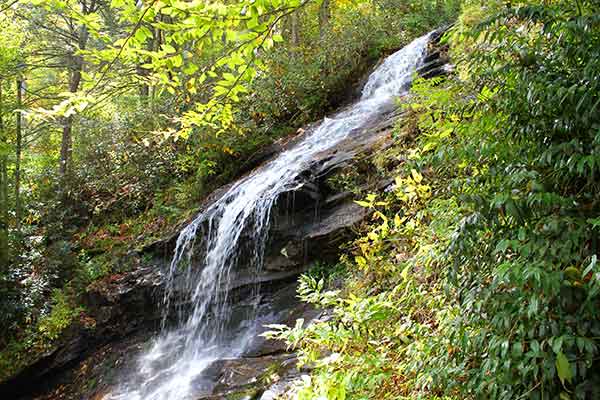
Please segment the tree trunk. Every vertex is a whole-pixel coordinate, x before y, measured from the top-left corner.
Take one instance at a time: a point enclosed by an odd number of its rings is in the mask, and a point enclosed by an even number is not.
[[[319,12],[319,26],[320,38],[323,39],[328,28],[331,15],[330,0],[323,0],[320,7]]]
[[[68,164],[70,160],[72,152],[72,122],[73,124],[72,115],[63,119],[63,127],[61,143],[60,159],[59,172],[61,180],[64,180],[67,174],[68,168]]]
[[[137,69],[137,74],[142,77],[142,78],[139,89],[139,94],[141,98],[142,102],[142,103],[147,104],[148,102],[149,92],[150,94],[149,86],[146,81],[147,76],[149,75],[149,71],[146,69],[140,66],[139,66],[135,69]]]
[[[157,27],[152,29],[153,35],[152,46],[151,51],[158,52],[160,49],[163,42],[163,31]],[[154,111],[156,102],[156,85],[150,85],[148,94],[149,98],[149,104],[152,111]],[[158,14],[156,17],[156,22],[162,22],[162,14]]]
[[[139,89],[139,93],[142,103],[148,106],[151,104],[151,90],[148,78],[151,72],[149,69],[142,67],[142,65],[137,65],[136,70],[137,74],[142,78]],[[151,52],[160,50],[160,37],[161,33],[159,29],[150,25],[146,27],[152,32],[152,38],[148,39],[146,46],[147,50]],[[143,59],[143,63],[150,63],[152,58],[147,57]],[[159,16],[154,19],[156,23],[160,21]]]
[[[0,155],[0,273],[4,272],[8,268],[9,256],[8,229],[8,219],[7,172],[7,156],[3,149]],[[0,81],[0,140],[2,145],[7,145],[7,137],[4,128],[3,114],[2,81]]]
[[[289,19],[290,39],[290,43],[295,47],[299,46],[300,42],[299,33],[298,28],[299,30],[299,21],[298,23],[299,18],[298,13],[300,11],[295,11],[290,15]]]
[[[73,115],[63,119],[63,130],[62,135],[60,156],[59,173],[61,180],[62,189],[66,189],[66,178],[69,172],[72,153],[72,137]],[[70,57],[70,63],[69,92],[76,93],[79,89],[82,76],[83,64],[83,56],[74,53]],[[82,25],[79,30],[78,41],[78,46],[79,50],[84,50],[86,46],[88,38],[88,32],[86,27]]]
[[[2,206],[0,212],[1,225],[0,238],[0,267],[4,272],[8,267],[10,258],[9,237],[9,229],[8,231],[9,223],[8,213],[9,207],[8,200],[8,159],[4,154],[0,159],[0,177],[1,181],[0,194]]]
[[[17,107],[16,115],[16,136],[15,159],[15,170],[14,174],[15,186],[15,227],[17,232],[21,233],[21,226],[22,212],[20,192],[21,174],[21,164],[22,142],[22,113],[21,111],[22,103],[23,81],[18,77],[16,83],[17,95],[16,93],[17,100],[16,109]]]

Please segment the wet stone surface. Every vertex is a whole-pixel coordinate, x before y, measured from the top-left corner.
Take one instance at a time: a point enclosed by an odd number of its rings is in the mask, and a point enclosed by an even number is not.
[[[175,239],[171,237],[146,248],[141,253],[152,261],[137,265],[128,273],[99,282],[87,289],[86,307],[93,326],[73,329],[50,354],[44,355],[26,371],[0,387],[0,399],[101,399],[125,376],[139,368],[138,357],[149,349],[160,325],[164,276],[162,272],[170,259]],[[259,293],[260,305],[270,317],[269,322],[293,324],[298,317],[310,322],[321,313],[297,302],[295,295],[295,279],[314,259],[335,261],[339,253],[338,243],[343,242],[347,229],[367,217],[365,210],[354,204],[351,193],[337,193],[327,186],[326,178],[337,170],[354,162],[356,158],[385,146],[391,139],[390,132],[399,115],[390,110],[383,110],[378,116],[329,150],[317,155],[302,175],[304,182],[294,193],[283,194],[275,206],[269,244],[266,250],[264,267],[258,275],[251,269],[241,269],[224,290],[229,291],[231,301],[238,305],[232,308],[233,314],[246,307],[251,294]],[[194,383],[200,392],[194,400],[233,399],[255,399],[270,400],[303,372],[296,369],[294,355],[287,353],[284,345],[256,336],[239,358],[217,360],[208,368],[203,380]],[[425,76],[442,73],[446,61],[443,48],[431,48],[425,65],[420,72]],[[279,143],[276,151],[286,150],[286,143]],[[231,330],[235,330],[237,322],[233,319]],[[385,179],[376,185],[386,185]]]

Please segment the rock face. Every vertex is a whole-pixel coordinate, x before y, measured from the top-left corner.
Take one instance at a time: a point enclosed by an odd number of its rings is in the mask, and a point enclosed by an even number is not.
[[[84,301],[86,311],[85,320],[72,326],[55,345],[52,349],[43,354],[27,368],[14,378],[0,385],[0,398],[13,399],[22,398],[26,399],[34,397],[29,393],[43,392],[53,387],[55,382],[62,382],[66,375],[76,381],[71,375],[79,373],[75,368],[87,365],[87,358],[93,359],[96,353],[101,354],[126,346],[133,337],[147,338],[149,333],[155,331],[160,317],[157,306],[157,294],[162,283],[159,262],[139,267],[130,273],[113,276],[88,288]],[[137,263],[138,258],[134,257],[123,261]]]
[[[439,76],[445,75],[450,71],[452,67],[449,63],[449,54],[448,56],[449,46],[446,44],[442,45],[440,42],[448,28],[443,28],[434,32],[429,46],[428,53],[425,59],[422,67],[418,71],[421,77],[428,79]]]
[[[89,286],[85,300],[88,320],[94,323],[73,329],[51,350],[10,381],[0,385],[0,397],[8,399],[55,399],[99,399],[118,378],[115,371],[125,371],[136,368],[135,357],[159,328],[161,317],[160,303],[163,280],[162,269],[170,260],[176,236],[157,242],[123,260],[133,266],[132,271]],[[242,270],[225,290],[230,290],[232,301],[239,301],[242,308],[245,293],[260,283],[265,303],[286,306],[280,311],[281,323],[292,322],[298,317],[308,321],[319,316],[319,312],[297,302],[294,295],[296,278],[313,260],[336,261],[339,254],[339,245],[349,238],[349,229],[367,217],[367,210],[355,204],[352,192],[335,190],[327,180],[338,171],[389,145],[393,126],[400,115],[392,109],[362,130],[353,134],[334,149],[318,155],[305,171],[303,187],[282,196],[274,208],[269,243],[262,272],[258,275]],[[211,369],[215,384],[202,400],[258,398],[261,393],[277,392],[277,387],[302,372],[295,369],[294,356],[286,352],[282,345],[257,338],[245,356],[239,359],[217,361]],[[442,32],[435,34],[425,65],[418,71],[423,77],[431,77],[446,73],[447,49],[437,45]],[[293,145],[298,137],[277,143],[275,147],[257,155],[262,161]],[[380,189],[390,183],[389,179],[380,178],[362,187],[364,191]],[[205,207],[224,191],[227,187],[217,191],[205,201]]]

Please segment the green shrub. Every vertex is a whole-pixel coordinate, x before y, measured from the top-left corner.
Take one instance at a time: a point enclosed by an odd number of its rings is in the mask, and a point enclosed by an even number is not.
[[[73,321],[81,312],[82,308],[73,306],[72,301],[62,290],[54,289],[52,297],[52,306],[49,314],[41,318],[38,324],[37,329],[41,336],[43,341],[51,342],[59,338],[61,334],[66,328],[70,326]]]
[[[392,193],[373,194],[358,203],[373,210],[373,220],[352,246],[356,269],[345,290],[331,294],[317,281],[303,281],[300,287],[303,299],[331,308],[332,318],[305,328],[275,326],[272,335],[283,338],[317,369],[301,390],[305,397],[364,399],[428,398],[446,395],[457,398],[498,399],[591,399],[599,397],[600,279],[598,259],[600,123],[598,86],[600,37],[597,1],[525,1],[512,4],[469,2],[450,40],[458,72],[447,80],[416,82],[407,119],[397,129],[419,133],[415,144],[399,134],[394,156],[402,149],[406,161],[396,167],[396,187]]]
[[[0,380],[4,380],[10,377],[53,348],[66,330],[75,322],[84,309],[76,305],[74,299],[64,290],[55,289],[52,293],[52,299],[51,306],[46,314],[42,314],[37,321],[29,320],[29,324],[26,329],[7,339],[7,343],[0,351]]]

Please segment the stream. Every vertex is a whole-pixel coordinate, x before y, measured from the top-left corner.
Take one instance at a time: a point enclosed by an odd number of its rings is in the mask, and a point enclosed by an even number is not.
[[[188,400],[212,392],[215,382],[208,372],[212,364],[219,360],[237,358],[246,352],[262,326],[276,320],[279,312],[272,307],[266,307],[257,288],[247,295],[241,316],[237,306],[235,313],[228,288],[241,269],[257,275],[263,266],[273,208],[280,196],[298,189],[307,183],[303,173],[319,153],[329,150],[393,106],[395,98],[408,90],[414,73],[423,62],[430,35],[424,35],[390,56],[370,75],[359,99],[347,108],[327,118],[308,132],[302,140],[231,186],[223,195],[182,230],[177,240],[176,248],[166,274],[166,289],[162,298],[164,314],[161,332],[153,341],[149,349],[139,356],[136,370],[123,378],[122,382],[104,400]],[[168,313],[176,309],[176,317]]]

